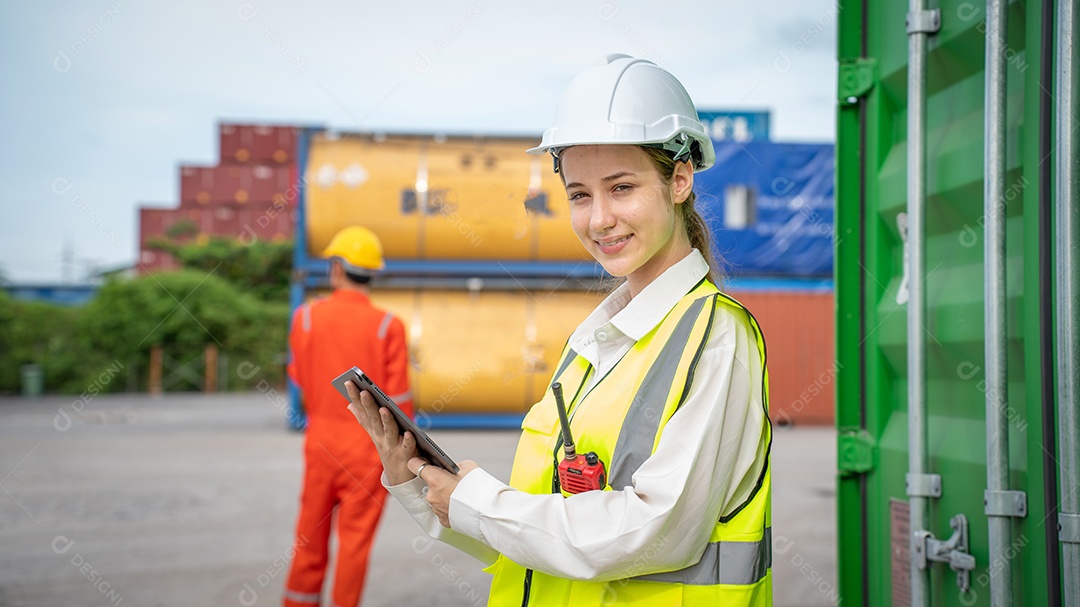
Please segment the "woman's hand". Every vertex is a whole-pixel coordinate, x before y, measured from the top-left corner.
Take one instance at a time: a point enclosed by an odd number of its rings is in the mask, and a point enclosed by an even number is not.
[[[456,475],[434,465],[419,457],[414,457],[408,463],[408,469],[412,475],[420,476],[428,485],[427,501],[443,526],[450,529],[449,512],[450,497],[460,481],[471,471],[479,467],[471,460],[462,461],[459,465],[459,470]],[[420,471],[420,466],[428,464]]]
[[[412,433],[407,431],[402,435],[397,424],[389,410],[378,406],[370,394],[366,391],[361,392],[350,380],[345,383],[351,402],[348,407],[374,443],[383,465],[387,481],[391,485],[397,485],[413,479],[415,475],[408,467],[409,461],[417,456],[416,443]]]

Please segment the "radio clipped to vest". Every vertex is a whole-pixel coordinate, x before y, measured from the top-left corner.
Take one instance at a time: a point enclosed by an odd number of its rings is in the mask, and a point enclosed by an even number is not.
[[[583,455],[577,454],[572,437],[563,396],[561,383],[557,382],[551,386],[558,410],[562,432],[564,455],[558,466],[558,478],[561,489],[571,495],[593,490],[603,490],[606,486],[606,471],[605,466],[595,452],[589,452]]]

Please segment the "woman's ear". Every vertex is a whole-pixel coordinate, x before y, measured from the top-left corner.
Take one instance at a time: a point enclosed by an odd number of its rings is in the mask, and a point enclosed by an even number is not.
[[[675,204],[680,204],[686,201],[693,189],[694,172],[691,162],[686,161],[676,163],[671,181],[672,199]]]

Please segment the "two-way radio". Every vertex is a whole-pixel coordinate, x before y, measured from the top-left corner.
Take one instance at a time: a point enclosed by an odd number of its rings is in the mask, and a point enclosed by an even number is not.
[[[593,490],[603,490],[606,485],[606,472],[604,464],[595,452],[589,452],[583,455],[577,454],[572,437],[563,396],[561,383],[557,382],[551,386],[558,410],[562,432],[564,456],[558,465],[558,478],[561,488],[568,493],[575,494]]]

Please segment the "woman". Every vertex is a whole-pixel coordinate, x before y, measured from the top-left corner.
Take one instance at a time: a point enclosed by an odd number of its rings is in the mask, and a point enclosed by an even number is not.
[[[603,65],[582,72],[567,90],[541,145],[529,153],[550,152],[567,190],[572,226],[582,243],[609,274],[626,279],[571,335],[552,381],[563,385],[578,453],[595,452],[610,475],[605,489],[570,494],[561,490],[556,469],[562,453],[557,410],[551,389],[525,416],[509,487],[468,461],[455,476],[418,458],[411,433],[401,437],[389,413],[350,386],[351,409],[377,445],[385,467],[384,484],[428,533],[492,565],[491,605],[771,605],[770,487],[769,456],[771,442],[764,343],[758,325],[746,309],[717,290],[706,225],[694,208],[693,177],[715,161],[712,145],[684,88],[672,75],[647,61],[614,54]]]

